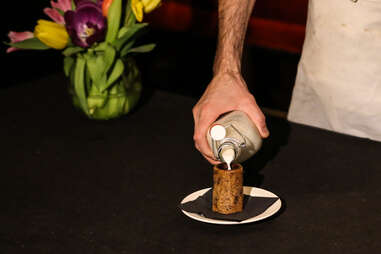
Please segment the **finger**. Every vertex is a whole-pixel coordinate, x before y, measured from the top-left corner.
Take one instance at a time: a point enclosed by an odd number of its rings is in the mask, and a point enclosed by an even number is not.
[[[199,108],[197,104],[193,107],[192,112],[192,113],[194,121],[195,127],[198,121],[199,109]]]
[[[212,152],[210,153],[204,153],[202,149],[201,149],[199,144],[201,143],[195,140],[195,148],[200,152],[202,156],[209,160],[214,161],[215,161],[215,158]]]
[[[204,156],[204,157],[210,164],[215,165],[222,163],[219,161],[213,160],[215,159],[211,159],[208,157]]]
[[[200,113],[199,117],[198,122],[195,127],[195,141],[198,147],[199,147],[199,151],[204,155],[209,157],[215,159],[213,154],[209,146],[207,139],[207,132],[211,124],[216,120],[219,115],[218,113],[210,111],[207,109]]]
[[[248,115],[257,128],[262,138],[267,138],[270,134],[266,124],[265,116],[258,106],[256,104],[251,107],[251,110],[245,111]]]
[[[214,159],[214,157],[211,157],[207,155],[201,153],[200,149],[196,143],[195,146],[198,151],[199,150],[203,157],[210,163],[214,165],[221,163],[221,162]]]

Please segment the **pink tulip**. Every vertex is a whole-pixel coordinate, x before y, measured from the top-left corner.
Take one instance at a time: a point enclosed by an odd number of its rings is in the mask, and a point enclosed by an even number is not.
[[[52,1],[50,2],[52,7],[53,8],[46,8],[44,9],[44,13],[48,16],[55,22],[59,24],[65,24],[65,22],[63,16],[58,10],[62,11],[63,13],[67,11],[72,9],[71,2],[71,0],[57,0],[57,2]]]
[[[20,42],[34,37],[34,35],[33,33],[29,31],[20,32],[16,32],[10,31],[12,32],[9,32],[8,36],[10,39],[12,44],[13,43]],[[9,47],[6,52],[9,53],[14,51],[19,50],[19,48]]]
[[[56,9],[50,8],[44,8],[44,10],[43,10],[46,15],[50,17],[53,21],[59,24],[63,24],[64,25],[65,23],[64,18]]]
[[[66,10],[71,10],[72,8],[71,4],[71,0],[57,0],[57,3],[53,1],[51,1],[51,6],[56,9],[62,10],[64,12],[68,11]]]

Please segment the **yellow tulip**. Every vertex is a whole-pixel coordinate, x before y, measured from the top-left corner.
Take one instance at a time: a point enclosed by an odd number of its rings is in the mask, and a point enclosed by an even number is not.
[[[61,49],[65,48],[68,43],[69,39],[69,36],[66,30],[64,25],[58,24],[54,22],[46,20],[38,20],[38,22],[35,28],[34,33],[35,37],[36,37],[42,42],[46,45],[52,48],[57,49]]]
[[[161,1],[162,0],[141,0],[142,3],[144,7],[144,13],[149,13],[155,9],[160,5]]]
[[[141,22],[143,19],[143,14],[145,13],[149,13],[155,9],[160,5],[161,1],[162,0],[132,0],[131,3],[132,10],[136,17],[137,21]]]
[[[137,20],[137,21],[141,22],[143,19],[143,9],[144,7],[140,0],[132,0],[131,3],[132,10]]]

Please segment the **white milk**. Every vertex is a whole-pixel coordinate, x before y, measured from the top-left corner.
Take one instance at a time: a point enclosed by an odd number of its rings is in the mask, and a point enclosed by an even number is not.
[[[229,149],[225,149],[221,151],[221,156],[223,161],[227,163],[228,169],[229,170],[231,170],[231,164],[235,158],[235,153],[234,149],[228,148]]]

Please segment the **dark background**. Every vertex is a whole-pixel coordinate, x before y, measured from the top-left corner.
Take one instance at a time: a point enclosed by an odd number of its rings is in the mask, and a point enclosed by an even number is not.
[[[195,31],[174,32],[153,26],[151,31],[143,40],[157,42],[156,51],[136,57],[143,74],[145,87],[164,90],[188,96],[182,97],[156,91],[137,114],[131,114],[121,121],[94,122],[74,114],[66,97],[62,72],[62,57],[60,51],[20,51],[5,55],[6,46],[1,44],[0,49],[2,81],[0,91],[3,95],[0,110],[3,139],[1,189],[1,208],[0,253],[156,253],[252,253],[380,253],[380,196],[379,143],[290,123],[278,118],[269,117],[271,138],[267,140],[260,152],[246,166],[255,169],[245,175],[246,181],[278,193],[284,202],[282,213],[277,218],[241,227],[223,227],[195,222],[183,216],[176,206],[183,195],[210,185],[211,171],[206,170],[209,165],[193,147],[191,106],[201,94],[212,77],[212,69],[215,47],[215,36],[202,36]],[[243,59],[243,73],[260,106],[287,111],[300,55],[247,45]],[[41,9],[49,5],[48,0],[8,1],[3,3],[1,41],[7,41],[6,35],[9,30],[20,31],[33,29],[38,18],[46,18]],[[298,6],[293,3],[300,0],[257,0],[257,7],[273,4],[273,8],[261,14],[269,18],[282,19],[280,1],[292,11]],[[210,1],[181,0],[201,8],[214,8]],[[153,142],[160,149],[146,158],[147,151],[151,151]],[[167,155],[173,154],[175,161],[162,159]],[[126,157],[126,145],[138,144],[127,148],[132,152]],[[150,209],[131,209],[131,204],[139,208],[148,206]],[[148,132],[146,126],[155,126]]]
[[[212,77],[212,68],[216,43],[216,36],[203,36],[194,31],[175,32],[163,29],[156,28],[153,24],[149,33],[145,35],[143,40],[157,43],[157,47],[153,52],[135,57],[143,74],[144,86],[155,88],[194,97],[199,97]],[[277,50],[267,49],[245,44],[243,60],[243,74],[251,90],[254,94],[260,106],[284,111],[288,110],[298,62],[300,55]],[[6,45],[1,44],[0,53],[2,68],[3,83],[1,82],[0,89],[5,89],[20,84],[27,83],[51,73],[62,72],[62,59],[61,52],[56,50],[36,51],[26,50],[5,54]],[[33,30],[37,20],[41,18],[49,19],[43,12],[43,8],[49,6],[49,0],[37,0],[36,1],[10,2],[4,3],[4,11],[13,14],[4,19],[1,34],[2,43],[8,41],[7,34],[9,30],[18,31]],[[180,0],[180,2],[186,2],[197,8],[202,8],[212,10],[216,7],[215,1],[190,1]],[[259,13],[268,17],[281,18],[279,7],[274,3],[274,9],[267,7],[267,12]],[[258,0],[254,12],[266,3]]]

